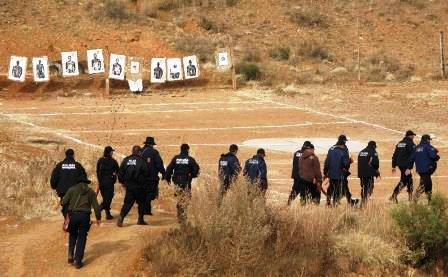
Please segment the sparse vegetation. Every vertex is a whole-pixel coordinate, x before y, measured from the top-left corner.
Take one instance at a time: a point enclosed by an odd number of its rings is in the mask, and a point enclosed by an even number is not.
[[[298,25],[298,26],[303,27],[315,27],[326,28],[329,26],[328,23],[328,17],[321,13],[316,9],[310,8],[306,8],[308,9],[303,9],[287,13],[289,14],[289,16],[290,20]]]
[[[189,54],[193,53],[199,56],[200,62],[214,61],[214,53],[216,48],[214,43],[213,43],[208,39],[204,37],[189,35],[185,35],[175,39],[174,44],[176,50],[184,52]]]
[[[387,55],[383,51],[379,51],[379,52],[375,54],[368,57],[363,63],[366,68],[367,80],[372,81],[381,81],[385,79],[389,73],[394,75],[394,79],[401,81],[407,80],[414,74],[415,70],[415,66],[411,65],[402,65],[398,60]]]
[[[414,7],[418,9],[422,9],[426,8],[426,1],[424,0],[400,0],[400,3],[404,3]]]
[[[220,28],[219,28],[217,24],[208,18],[206,17],[201,17],[199,24],[204,30],[212,32],[218,32]]]
[[[301,42],[298,49],[297,50],[297,55],[306,58],[308,58],[320,60],[325,60],[323,59],[331,60],[332,56],[327,48],[322,45],[316,41],[312,40],[306,40],[302,42]]]
[[[261,61],[260,52],[257,50],[250,49],[246,50],[243,56],[243,61],[246,62],[253,62],[257,63]]]
[[[119,21],[122,21],[127,20],[132,17],[136,15],[135,14],[128,10],[128,9],[123,1],[117,0],[106,0],[104,3],[104,13],[106,17]]]
[[[410,259],[417,267],[431,267],[438,263],[442,263],[442,267],[448,269],[448,199],[437,193],[429,204],[416,203],[409,205],[401,205],[392,210],[392,216],[399,228],[399,232],[405,236],[407,245],[411,252]]]
[[[271,48],[269,51],[269,56],[274,59],[277,60],[289,60],[291,50],[289,46],[278,46]]]
[[[246,81],[253,80],[260,80],[262,76],[261,70],[259,66],[254,63],[250,63],[242,62],[237,64],[235,69],[237,74],[239,74],[243,75]]]

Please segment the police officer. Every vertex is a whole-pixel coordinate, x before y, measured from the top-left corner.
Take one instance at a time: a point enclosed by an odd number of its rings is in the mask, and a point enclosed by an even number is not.
[[[406,175],[405,172],[409,168],[410,164],[410,159],[414,149],[415,145],[413,141],[416,135],[413,131],[409,130],[406,133],[404,138],[396,145],[395,150],[392,157],[392,173],[396,172],[397,165],[401,173],[400,180],[394,190],[390,200],[398,203],[398,195],[403,188],[407,187],[409,199],[410,202],[412,200],[413,186],[413,181],[412,174]]]
[[[99,185],[99,190],[101,194],[103,200],[101,204],[101,210],[104,210],[106,214],[106,219],[109,220],[114,219],[110,212],[112,200],[114,196],[114,186],[117,180],[117,175],[119,170],[119,166],[117,161],[112,157],[114,150],[111,146],[105,147],[103,156],[98,160],[96,169],[97,177]]]
[[[176,187],[177,192],[175,196],[178,196],[177,211],[177,216],[180,223],[184,222],[187,218],[187,210],[188,204],[191,198],[191,187],[192,179],[198,177],[200,168],[194,158],[189,155],[189,150],[190,148],[188,144],[182,144],[180,148],[181,150],[179,155],[174,156],[167,168],[165,178],[170,185],[172,180]]]
[[[245,162],[245,166],[243,172],[243,174],[252,185],[256,185],[264,197],[268,187],[267,172],[267,166],[265,160],[265,150],[261,148],[257,150],[257,154],[252,157]]]
[[[229,148],[229,152],[226,154],[222,154],[219,160],[218,165],[218,170],[219,178],[221,182],[221,196],[223,196],[234,182],[238,176],[242,169],[239,161],[236,155],[238,151],[238,145],[232,144]]]
[[[119,181],[126,189],[124,201],[120,214],[117,221],[117,226],[122,227],[125,216],[128,214],[135,202],[137,202],[138,208],[138,225],[148,225],[144,220],[145,206],[145,199],[146,201],[145,192],[146,193],[144,176],[148,174],[148,168],[146,163],[140,155],[141,148],[138,146],[133,146],[131,155],[123,159],[118,174]]]
[[[146,194],[147,198],[146,202],[147,206],[146,214],[152,215],[151,201],[155,200],[158,196],[159,186],[159,173],[164,179],[165,171],[164,164],[162,159],[158,151],[154,147],[156,143],[153,137],[147,137],[144,143],[144,146],[141,153],[142,158],[145,160],[148,167],[147,185],[147,192]]]
[[[410,175],[410,171],[415,161],[417,171],[420,176],[420,183],[418,188],[415,194],[415,201],[417,201],[419,197],[423,192],[427,194],[428,202],[432,201],[431,200],[432,194],[432,180],[431,176],[435,171],[437,167],[437,161],[441,158],[438,154],[438,150],[431,145],[431,136],[426,134],[422,136],[420,144],[416,147],[411,157],[410,161],[410,165],[406,173],[406,174]]]
[[[65,159],[57,164],[53,170],[51,175],[50,184],[52,189],[55,190],[58,196],[62,200],[69,188],[77,184],[77,181],[81,178],[87,178],[86,172],[83,166],[79,162],[75,161],[74,156],[74,149],[67,149],[65,152]],[[61,211],[65,219],[67,212],[67,206],[63,205]]]
[[[380,176],[379,167],[379,159],[378,154],[376,150],[376,141],[369,141],[367,147],[361,151],[358,155],[358,176],[360,180],[361,188],[361,207],[365,206],[369,197],[370,197],[373,192],[374,186],[374,177],[378,178]]]
[[[300,149],[295,152],[293,156],[292,171],[291,178],[294,180],[292,188],[290,195],[288,199],[288,205],[290,205],[295,198],[300,194],[301,198],[301,202],[303,206],[306,202],[306,195],[305,188],[301,185],[300,181],[299,166],[299,161],[302,154],[306,147],[310,147],[311,143],[310,141],[305,141]]]

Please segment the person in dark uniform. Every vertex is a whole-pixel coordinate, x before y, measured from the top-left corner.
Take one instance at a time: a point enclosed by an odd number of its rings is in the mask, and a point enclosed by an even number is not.
[[[142,158],[145,160],[148,167],[147,185],[147,201],[146,199],[147,209],[146,214],[152,215],[151,201],[155,200],[158,196],[159,188],[159,174],[161,174],[163,180],[165,173],[165,169],[163,161],[158,151],[153,147],[156,145],[155,141],[153,137],[147,137],[142,150],[141,153]]]
[[[329,178],[329,186],[327,192],[327,204],[335,206],[339,204],[341,199],[343,195],[346,195],[344,181],[346,175],[350,164],[348,153],[344,140],[339,140],[336,144],[329,149],[325,162],[324,169],[324,178]]]
[[[89,187],[90,181],[84,176],[77,180],[76,185],[71,187],[63,198],[61,204],[68,207],[68,212],[70,216],[70,220],[68,228],[69,235],[68,258],[68,263],[72,264],[78,269],[84,266],[82,260],[83,260],[87,237],[91,224],[90,217],[92,207],[94,210],[98,226],[101,222],[101,210],[98,204],[95,192]]]
[[[87,178],[86,172],[83,166],[79,162],[75,161],[74,156],[74,150],[68,148],[65,152],[65,159],[56,165],[52,172],[50,180],[51,189],[55,190],[56,194],[62,199],[70,187],[74,186],[80,178]],[[61,211],[65,219],[67,213],[67,208],[64,204]]]
[[[227,191],[237,178],[242,169],[239,161],[236,155],[238,151],[238,145],[232,144],[229,148],[229,152],[226,154],[222,154],[219,160],[218,165],[218,171],[219,177],[221,184],[221,188],[220,192],[222,198]]]
[[[438,154],[438,150],[431,145],[431,136],[426,134],[422,136],[420,144],[416,146],[410,160],[410,165],[407,170],[405,174],[410,175],[414,162],[415,162],[417,172],[420,176],[420,181],[418,189],[416,191],[414,200],[418,202],[418,199],[422,193],[427,193],[428,202],[432,201],[431,200],[432,194],[432,180],[431,175],[436,171],[437,167],[437,163],[440,159],[440,156]]]
[[[378,154],[376,150],[376,141],[369,141],[367,147],[361,151],[358,156],[358,176],[360,180],[361,188],[361,207],[365,206],[367,202],[369,197],[372,195],[374,187],[374,177],[378,178],[380,176],[379,167],[379,159]]]
[[[291,178],[294,180],[293,183],[292,189],[290,195],[288,199],[288,205],[291,205],[292,201],[294,201],[299,194],[301,197],[301,204],[304,205],[305,203],[306,198],[306,194],[305,190],[300,184],[299,165],[299,161],[305,148],[311,145],[311,141],[305,141],[302,146],[302,148],[296,151],[293,156],[292,171]]]
[[[106,146],[104,150],[104,155],[98,160],[97,165],[96,171],[98,180],[99,188],[103,200],[101,204],[101,209],[105,211],[107,220],[114,219],[110,212],[112,200],[114,196],[114,186],[117,180],[117,176],[119,169],[117,161],[112,157],[114,149],[110,146]]]
[[[402,189],[406,187],[408,192],[409,200],[410,201],[412,200],[413,188],[413,181],[412,174],[407,175],[405,174],[406,170],[410,165],[410,159],[415,147],[415,143],[413,141],[416,135],[413,131],[409,130],[406,133],[404,138],[396,145],[395,150],[392,157],[392,173],[396,172],[397,165],[401,173],[400,180],[394,190],[390,200],[398,204],[398,200],[397,198]]]
[[[118,180],[126,189],[124,201],[120,214],[117,221],[117,226],[122,228],[124,219],[136,201],[138,206],[138,218],[137,225],[148,225],[144,220],[146,195],[145,180],[144,176],[148,175],[148,168],[145,161],[141,158],[140,153],[141,149],[140,146],[133,146],[131,155],[123,159],[118,174]]]
[[[261,148],[257,150],[257,154],[252,157],[245,162],[245,166],[243,172],[243,174],[251,184],[257,187],[263,196],[265,195],[268,187],[267,172],[267,166],[265,160],[265,150]]]
[[[180,223],[186,222],[187,216],[187,210],[188,204],[191,198],[191,189],[192,179],[198,177],[200,170],[199,166],[193,157],[189,156],[189,150],[190,148],[188,144],[181,144],[181,151],[179,155],[174,156],[167,168],[165,178],[170,185],[172,180],[176,188],[176,192],[175,196],[178,197],[178,202],[176,206],[177,210],[177,216]]]

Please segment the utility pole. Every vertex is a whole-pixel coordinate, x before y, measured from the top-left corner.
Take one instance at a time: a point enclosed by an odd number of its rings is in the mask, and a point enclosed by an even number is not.
[[[231,60],[231,66],[232,84],[232,88],[233,90],[237,90],[237,86],[236,75],[234,51],[233,39],[231,35],[229,35],[230,56]]]
[[[361,74],[360,57],[360,30],[359,21],[359,17],[357,17],[357,64],[358,74],[357,79],[358,77],[358,82],[362,81],[361,80]]]
[[[444,45],[444,32],[442,31],[440,31],[440,61],[441,75],[442,79],[445,79],[446,75],[446,66],[445,62]]]

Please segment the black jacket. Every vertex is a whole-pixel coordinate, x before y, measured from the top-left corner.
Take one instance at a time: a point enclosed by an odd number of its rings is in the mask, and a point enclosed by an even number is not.
[[[226,154],[222,154],[219,160],[218,165],[218,170],[219,176],[221,180],[228,179],[236,178],[241,171],[242,168],[238,159],[234,154],[230,152]]]
[[[159,181],[159,172],[163,177],[165,174],[165,170],[163,161],[158,151],[152,147],[145,147],[141,152],[142,158],[146,161],[148,168],[148,180],[151,181]]]
[[[175,184],[179,184],[183,185],[190,184],[193,178],[196,178],[199,174],[200,168],[194,158],[184,153],[180,153],[182,154],[177,155],[173,158],[168,166],[166,171],[166,175],[165,179],[169,182],[173,181]]]
[[[118,175],[119,182],[123,184],[127,188],[144,188],[146,184],[145,183],[145,177],[148,173],[148,168],[145,161],[139,156],[132,155],[123,159],[122,163],[121,163]]]
[[[119,172],[119,167],[118,163],[114,158],[110,157],[102,157],[98,160],[96,170],[97,177],[100,187],[113,187],[117,180],[118,170]]]
[[[375,177],[379,176],[379,160],[378,155],[374,147],[367,147],[360,152],[358,156],[358,177]]]
[[[80,178],[87,178],[86,172],[82,165],[74,160],[74,158],[67,158],[57,164],[55,168],[53,169],[50,181],[51,187],[53,189],[55,189],[58,195],[62,195],[66,193],[70,187],[76,185]]]
[[[408,168],[410,165],[410,159],[416,145],[414,143],[410,138],[406,137],[404,139],[397,144],[394,152],[392,158],[392,167],[394,168],[398,166],[399,167]]]
[[[254,155],[254,156],[246,161],[243,173],[246,178],[248,178],[250,182],[254,183],[258,181],[260,181],[266,183],[267,181],[267,166],[265,161],[263,157],[256,155]]]
[[[292,169],[291,178],[294,179],[300,179],[299,168],[299,164],[300,156],[301,158],[303,151],[301,150],[299,150],[295,152],[293,158]]]

